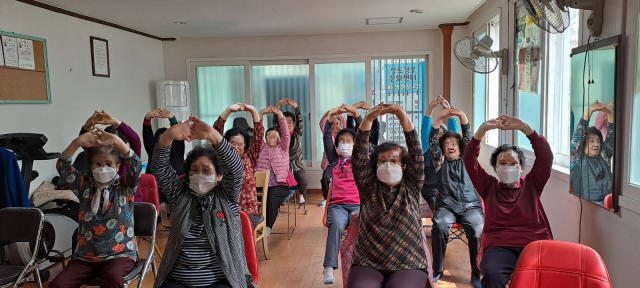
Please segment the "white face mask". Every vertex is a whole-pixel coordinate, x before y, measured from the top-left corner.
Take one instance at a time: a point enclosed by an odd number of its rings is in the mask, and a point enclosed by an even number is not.
[[[94,179],[99,183],[103,184],[111,182],[116,176],[117,175],[117,171],[115,168],[111,167],[99,167],[92,170],[92,174]]]
[[[342,157],[347,158],[347,157],[351,157],[353,149],[353,144],[339,144],[338,149],[338,151]]]
[[[403,173],[402,168],[400,165],[388,162],[387,162],[377,167],[377,176],[380,181],[388,185],[392,185],[398,183],[402,179]]]
[[[496,172],[499,179],[501,183],[508,184],[512,184],[519,180],[521,175],[521,169],[517,166],[501,166],[496,168]]]
[[[215,173],[211,175],[206,175],[202,174],[194,175],[189,177],[190,183],[190,187],[197,195],[204,196],[213,189],[216,185],[216,175]]]

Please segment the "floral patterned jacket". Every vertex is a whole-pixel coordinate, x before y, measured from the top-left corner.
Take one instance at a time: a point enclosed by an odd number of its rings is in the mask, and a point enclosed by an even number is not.
[[[78,244],[73,254],[73,259],[77,259],[92,262],[100,262],[121,257],[128,257],[136,261],[138,256],[135,243],[133,222],[134,202],[134,196],[138,187],[141,170],[141,161],[131,148],[129,154],[124,156],[121,165],[126,165],[127,172],[122,178],[116,177],[105,187],[109,190],[108,209],[104,212],[101,207],[95,216],[91,211],[91,204],[94,196],[98,191],[98,186],[91,175],[85,175],[71,166],[71,158],[61,157],[57,162],[56,167],[61,177],[70,188],[78,197],[80,201],[79,225],[77,239]]]

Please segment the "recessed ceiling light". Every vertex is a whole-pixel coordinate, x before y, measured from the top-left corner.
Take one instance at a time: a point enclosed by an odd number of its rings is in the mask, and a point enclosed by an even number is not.
[[[403,17],[384,17],[382,18],[367,18],[366,21],[366,25],[372,25],[391,24],[398,24],[402,23]]]
[[[183,25],[187,24],[187,22],[181,21],[175,21],[174,24]]]
[[[419,13],[417,14],[423,13],[423,10],[421,9],[413,9],[409,11],[412,13]]]

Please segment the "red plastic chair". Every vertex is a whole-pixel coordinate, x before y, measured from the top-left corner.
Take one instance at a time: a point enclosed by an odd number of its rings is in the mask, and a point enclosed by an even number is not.
[[[604,201],[604,207],[608,209],[613,209],[612,200],[612,194],[609,194],[605,196]]]
[[[142,174],[140,180],[140,185],[143,196],[143,202],[151,203],[155,206],[158,213],[160,213],[160,207],[158,189],[157,184],[155,178],[152,174]]]
[[[551,288],[579,287],[584,288],[612,288],[611,282],[604,261],[596,251],[589,247],[578,243],[549,240],[540,240],[532,243],[525,247],[519,259],[512,276],[510,288],[536,288],[540,287]]]
[[[240,215],[242,226],[242,232],[244,241],[245,249],[246,260],[248,268],[253,277],[253,283],[257,285],[259,277],[259,270],[257,250],[254,238],[252,225],[249,217],[246,213],[241,211]]]

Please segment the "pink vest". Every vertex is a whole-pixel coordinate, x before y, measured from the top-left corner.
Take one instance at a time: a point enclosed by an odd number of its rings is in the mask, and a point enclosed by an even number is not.
[[[359,193],[354,179],[351,161],[347,161],[341,168],[340,166],[341,158],[338,163],[334,166],[332,171],[333,175],[332,183],[331,204],[353,204],[360,205]]]

